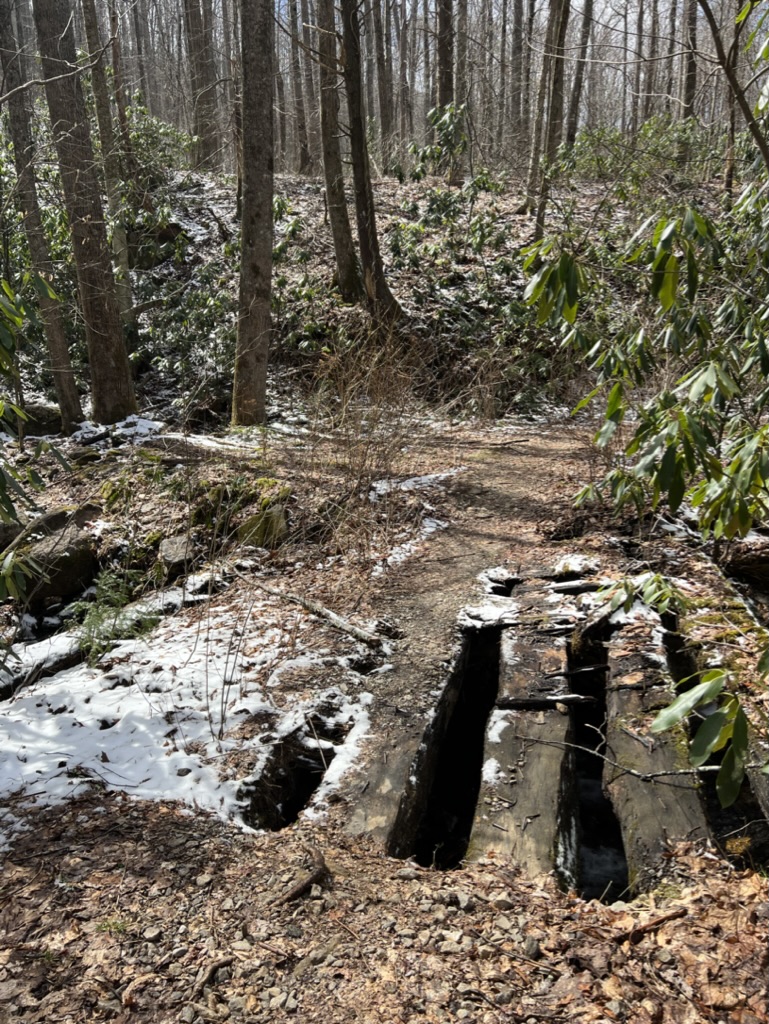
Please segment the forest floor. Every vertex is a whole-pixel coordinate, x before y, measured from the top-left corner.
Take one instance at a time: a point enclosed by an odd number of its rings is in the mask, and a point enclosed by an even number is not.
[[[266,471],[292,484],[290,541],[272,552],[223,549],[213,563],[227,584],[204,604],[176,611],[139,640],[119,642],[95,664],[40,680],[16,695],[59,715],[55,742],[5,806],[9,835],[0,882],[0,1019],[7,1022],[156,1021],[493,1022],[512,1021],[765,1022],[769,891],[765,870],[729,861],[723,844],[684,843],[668,850],[659,884],[649,892],[608,905],[560,890],[553,877],[527,878],[513,864],[487,859],[444,872],[387,857],[381,835],[350,834],[350,817],[405,724],[421,728],[432,712],[458,642],[457,623],[461,609],[484,598],[478,574],[497,565],[523,575],[580,553],[611,579],[663,561],[678,574],[703,572],[686,541],[648,536],[572,509],[573,490],[597,470],[585,430],[565,422],[504,421],[491,427],[416,419],[393,441],[376,500],[354,503],[331,548],[309,529],[320,496],[348,491],[350,467],[337,438],[275,433],[255,451],[240,438],[174,441],[162,433],[110,451],[75,476],[52,472],[50,499],[80,501],[99,493],[101,480],[124,479],[124,493],[103,518],[138,537],[160,522],[169,530],[180,507],[168,498],[167,476],[147,473],[148,453],[163,451],[195,475],[220,480]],[[334,686],[339,713],[353,705],[366,710],[364,725],[335,780],[320,790],[294,823],[278,831],[252,831],[236,815],[231,781],[246,777],[293,712],[305,717]],[[207,695],[211,733],[184,751],[136,739],[137,709],[108,731],[74,695],[83,672],[95,702],[118,670],[132,677],[121,693],[137,690],[148,708],[140,727],[148,731],[163,709],[146,680],[166,678],[169,643],[178,663],[179,694],[167,686],[163,697],[194,730],[194,708],[184,705],[184,665],[172,643],[197,628],[213,675],[219,620],[227,622],[241,655],[223,743],[213,742],[223,682],[214,680]],[[377,652],[307,610],[256,588],[266,579],[275,589],[309,597],[370,631],[386,620],[392,638]],[[280,902],[311,871],[313,851],[321,851],[329,874],[296,898]],[[187,757],[180,778],[166,770],[169,800],[162,800],[153,763]],[[44,713],[13,736],[11,758],[46,730]],[[142,751],[143,769],[124,756],[123,725]],[[64,725],[72,711],[79,734],[72,745]],[[203,772],[213,765],[222,782],[219,790]],[[104,756],[89,760],[93,736]],[[278,639],[262,658],[265,635]],[[154,800],[140,799],[146,779]]]

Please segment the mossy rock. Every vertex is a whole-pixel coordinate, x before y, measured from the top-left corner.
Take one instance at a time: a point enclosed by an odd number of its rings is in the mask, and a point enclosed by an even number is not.
[[[237,539],[241,544],[267,548],[275,548],[285,541],[288,534],[288,524],[285,508],[282,503],[274,503],[247,518],[243,524],[237,529]]]

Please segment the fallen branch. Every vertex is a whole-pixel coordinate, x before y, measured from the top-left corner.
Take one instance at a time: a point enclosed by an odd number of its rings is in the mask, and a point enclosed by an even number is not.
[[[695,768],[669,769],[644,772],[628,767],[589,747],[564,741],[549,740],[539,737],[534,737],[518,733],[519,738],[527,742],[556,747],[560,749],[568,749],[580,751],[596,757],[619,772],[646,782],[656,782],[660,779],[691,776],[697,776],[703,773],[714,773],[720,771],[720,765],[703,765]],[[763,769],[763,764],[751,762],[745,765],[745,769]]]
[[[227,956],[212,963],[205,968],[201,968],[201,972],[198,979],[193,988],[190,999],[193,1002],[200,998],[205,988],[213,979],[216,973],[221,969],[232,965],[234,961],[234,956]]]
[[[644,935],[657,930],[661,926],[669,921],[686,917],[687,911],[682,907],[660,916],[644,924],[637,925],[614,936],[614,940],[620,944],[629,941],[634,945],[640,942]]]
[[[383,640],[378,636],[356,626],[319,603],[309,598],[273,587],[261,581],[247,577],[235,570],[235,574],[245,581],[253,583],[259,588],[272,596],[298,604],[310,612],[323,618],[334,628],[349,635],[370,647],[380,649]]]
[[[280,906],[297,899],[311,889],[313,885],[322,885],[330,879],[330,871],[320,850],[315,847],[307,846],[306,850],[310,854],[313,864],[313,868],[307,876],[298,882],[286,893],[273,902],[273,906]]]

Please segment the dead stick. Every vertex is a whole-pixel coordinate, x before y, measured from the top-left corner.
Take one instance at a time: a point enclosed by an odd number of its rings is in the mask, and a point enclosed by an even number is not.
[[[644,924],[637,925],[630,929],[614,936],[614,940],[620,944],[629,941],[634,945],[641,941],[643,935],[656,930],[664,924],[669,921],[681,918],[686,916],[687,912],[685,908],[677,908],[677,909],[656,918]]]
[[[313,860],[313,869],[305,878],[296,883],[288,892],[274,901],[273,906],[279,906],[295,900],[311,889],[314,884],[321,885],[329,879],[330,872],[321,851],[315,847],[305,847]]]
[[[344,632],[372,648],[380,648],[382,642],[381,638],[356,626],[314,600],[289,592],[272,587],[258,580],[249,581],[246,577],[236,571],[236,575],[248,582],[253,582],[258,587],[271,595],[300,605],[310,612],[322,617],[338,630]]]
[[[192,990],[191,999],[192,1002],[196,1001],[202,994],[204,989],[212,980],[217,971],[234,963],[234,956],[227,956],[211,963],[208,967],[204,969],[199,981],[195,985]]]

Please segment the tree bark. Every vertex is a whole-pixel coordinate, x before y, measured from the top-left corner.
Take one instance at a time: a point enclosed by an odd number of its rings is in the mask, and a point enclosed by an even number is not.
[[[33,162],[35,152],[28,110],[23,92],[18,92],[7,101],[17,180],[16,191],[23,217],[33,270],[49,284],[53,283],[54,269],[44,228],[38,196]],[[60,303],[46,292],[40,295],[40,310],[50,357],[55,388],[65,434],[70,433],[84,418],[71,364]],[[0,0],[0,54],[6,92],[15,89],[26,82],[25,67],[12,32],[11,0]]]
[[[565,141],[568,146],[573,146],[575,142],[579,123],[579,116],[587,55],[593,17],[593,0],[585,0],[582,19],[578,58],[571,94],[568,115]]]
[[[684,119],[694,116],[694,104],[697,86],[697,69],[696,60],[697,38],[697,0],[685,0],[684,18],[685,22],[685,65],[682,101],[682,115]]]
[[[341,0],[345,62],[344,72],[348,106],[350,143],[355,195],[356,215],[364,286],[370,311],[376,325],[387,325],[401,317],[401,309],[391,292],[386,280],[378,240],[362,103],[360,32],[356,0]]]
[[[639,1],[638,5],[636,27],[636,44],[634,52],[634,61],[633,90],[631,100],[631,125],[630,130],[633,141],[638,134],[639,122],[639,113],[641,101],[643,74],[644,13],[644,3]]]
[[[311,28],[309,6],[308,0],[300,0],[300,6],[302,22],[301,31],[303,47],[302,57],[306,118],[307,116],[308,143],[313,164],[317,165],[320,148],[319,143],[319,112],[313,75],[313,62],[315,50],[315,34]]]
[[[552,35],[554,41],[552,57],[549,70],[549,99],[547,121],[545,129],[544,155],[546,165],[544,173],[540,173],[540,184],[535,224],[534,239],[539,240],[543,237],[547,204],[549,199],[550,167],[555,159],[563,128],[564,84],[564,63],[563,58],[566,33],[570,11],[570,0],[552,0],[550,13],[554,24]]]
[[[184,0],[184,22],[189,62],[189,71],[192,90],[193,116],[193,131],[197,139],[194,157],[195,166],[219,169],[219,143],[216,114],[216,98],[215,71],[210,50],[212,43],[209,33],[207,8],[201,9],[200,0]]]
[[[437,0],[438,28],[437,56],[438,70],[438,88],[437,103],[439,108],[443,108],[454,102],[454,70],[453,66],[454,48],[453,0]]]
[[[121,326],[88,121],[77,65],[69,4],[58,0],[34,0],[33,8],[41,56],[46,95],[61,174],[85,327],[92,386],[93,419],[101,423],[113,423],[136,411],[132,381]]]
[[[380,130],[380,143],[383,169],[387,173],[391,161],[393,137],[392,109],[393,105],[392,92],[392,83],[389,76],[385,51],[381,6],[382,0],[372,0],[372,13],[376,56]]]
[[[252,425],[264,422],[266,415],[266,382],[271,330],[271,291],[273,232],[272,212],[273,190],[273,0],[241,0],[242,106],[243,128],[243,183],[238,333],[236,347],[232,420],[234,425]]]
[[[288,0],[290,27],[290,42],[291,60],[290,64],[292,93],[294,107],[297,150],[297,169],[299,174],[310,174],[313,168],[308,136],[306,112],[298,39],[299,32],[296,0]]]
[[[127,106],[123,81],[123,72],[118,13],[114,0],[110,2],[110,25],[113,75],[115,96],[122,153],[126,177],[133,181],[138,180],[138,167],[133,152],[130,136],[127,112]]]
[[[112,219],[112,250],[115,263],[115,290],[122,321],[130,339],[135,338],[137,327],[134,315],[129,266],[127,233],[122,217],[122,192],[118,149],[114,132],[108,87],[102,60],[103,45],[100,37],[95,0],[81,0],[86,37],[91,63],[91,80],[97,117],[109,211]]]
[[[338,98],[338,67],[333,0],[317,0],[318,40],[320,64],[321,130],[324,172],[329,219],[334,246],[338,285],[343,299],[348,302],[356,302],[364,296],[358,270],[345,194],[343,169],[339,144]]]

